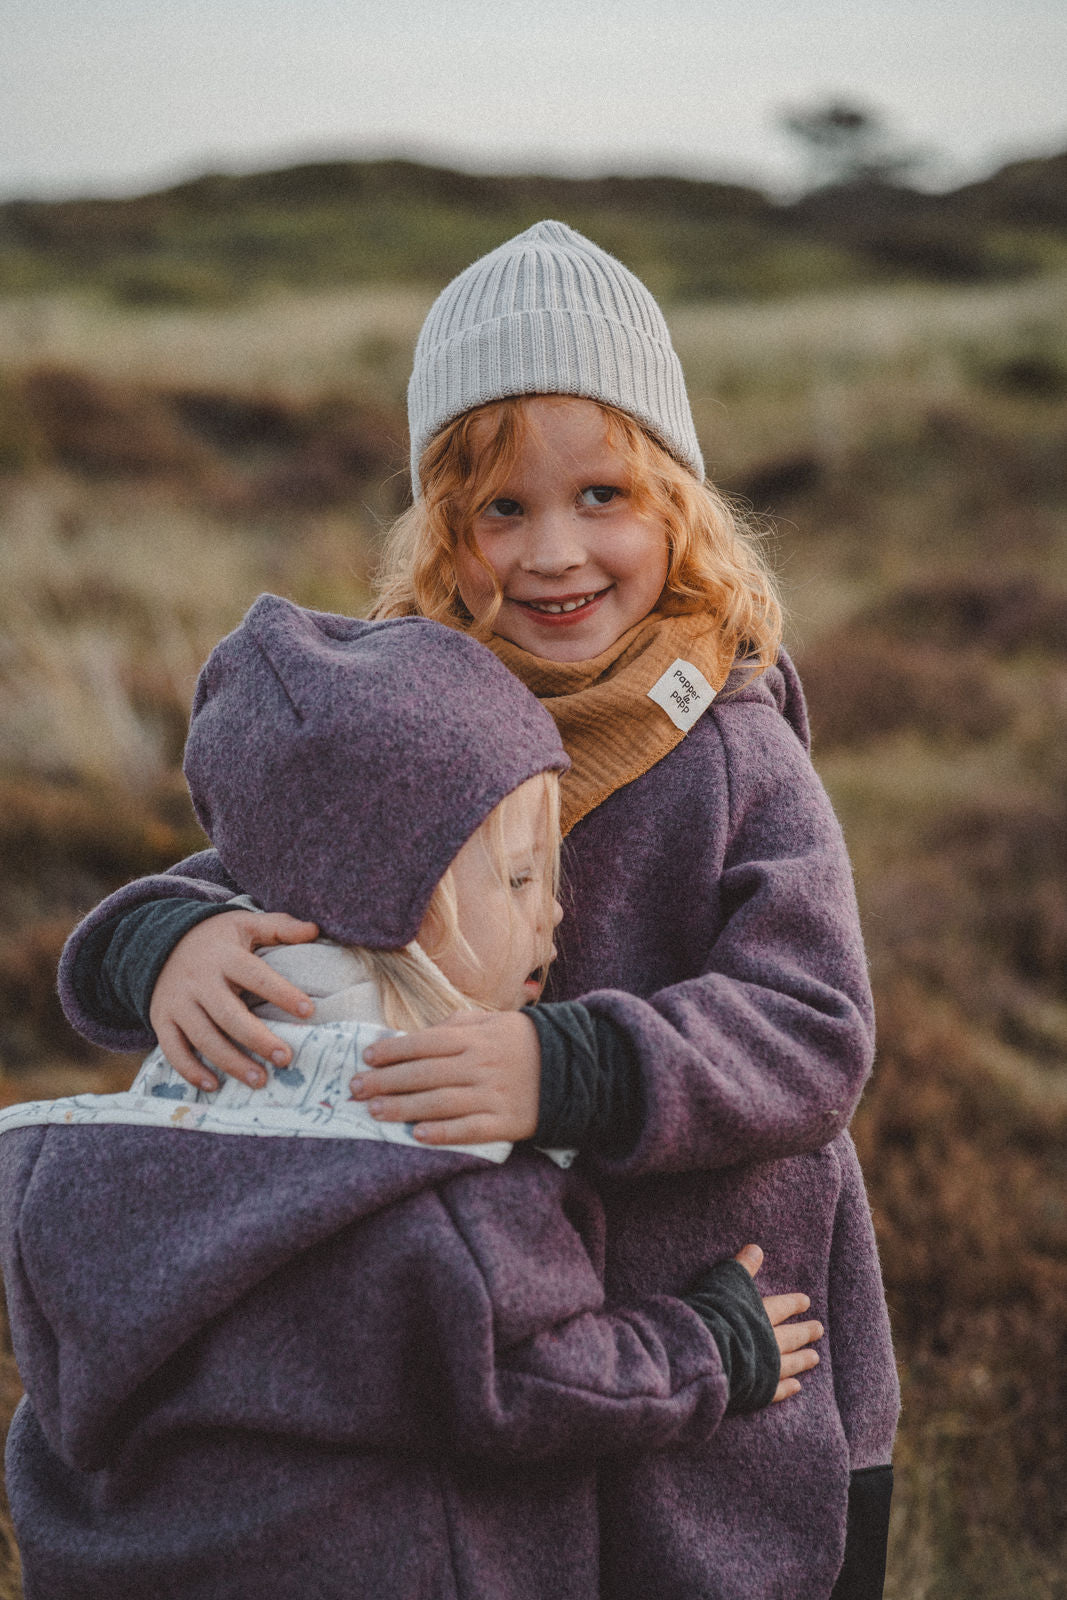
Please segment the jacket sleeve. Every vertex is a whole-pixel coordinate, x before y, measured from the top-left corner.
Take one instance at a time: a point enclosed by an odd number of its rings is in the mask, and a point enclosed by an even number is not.
[[[593,1457],[673,1446],[695,1446],[709,1439],[727,1411],[729,1385],[715,1340],[699,1315],[679,1298],[660,1294],[626,1306],[606,1306],[601,1279],[581,1238],[557,1200],[540,1202],[527,1190],[525,1205],[501,1207],[490,1185],[464,1177],[440,1191],[471,1269],[465,1276],[458,1264],[452,1282],[467,1281],[468,1302],[463,1315],[441,1317],[439,1332],[447,1398],[446,1425],[458,1453],[518,1462],[562,1456]],[[546,1189],[558,1181],[558,1174],[545,1174]]]
[[[720,849],[697,858],[686,892],[718,900],[717,930],[693,977],[642,1000],[618,991],[597,991],[580,997],[597,1023],[610,1022],[640,1079],[641,1132],[623,1152],[590,1151],[604,1173],[698,1170],[813,1151],[847,1126],[873,1059],[873,1007],[848,856],[834,812],[803,746],[783,718],[767,705],[726,704],[715,712],[720,768],[708,776],[727,798],[728,821]]]
[[[152,1032],[131,1016],[125,1026],[93,1012],[95,996],[84,982],[79,982],[79,964],[96,958],[101,944],[123,915],[159,899],[184,899],[219,905],[240,890],[227,875],[214,849],[188,857],[163,873],[132,881],[106,898],[76,926],[65,944],[58,969],[58,989],[62,1007],[71,1025],[91,1043],[119,1053],[149,1050],[156,1043]]]
[[[700,1442],[713,1432],[727,1408],[727,1383],[715,1340],[694,1310],[667,1295],[625,1308],[606,1308],[596,1260],[600,1209],[581,1180],[524,1151],[499,1169],[469,1156],[371,1143],[356,1151],[347,1141],[247,1138],[134,1127],[22,1127],[0,1135],[0,1247],[17,1360],[32,1404],[54,1450],[82,1471],[95,1471],[134,1449],[158,1456],[167,1439],[222,1427],[263,1433],[306,1447],[460,1455],[515,1462]]]

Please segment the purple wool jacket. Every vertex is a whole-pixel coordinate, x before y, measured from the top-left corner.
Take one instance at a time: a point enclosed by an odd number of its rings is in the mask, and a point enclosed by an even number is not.
[[[784,654],[776,668],[745,684],[739,674],[671,753],[584,818],[565,841],[565,915],[547,999],[579,999],[624,1031],[640,1066],[644,1099],[643,1129],[632,1150],[612,1157],[586,1152],[606,1213],[606,1283],[610,1301],[681,1290],[704,1264],[754,1240],[766,1251],[761,1293],[804,1289],[826,1330],[819,1367],[804,1379],[801,1396],[751,1417],[729,1418],[704,1445],[634,1454],[599,1473],[603,1596],[615,1600],[827,1600],[842,1559],[849,1473],[890,1462],[899,1394],[871,1218],[848,1125],[873,1059],[873,1008],[848,859],[836,817],[809,760],[806,714],[796,673]],[[103,1027],[81,1010],[68,977],[80,939],[114,913],[166,895],[224,899],[235,889],[211,851],[127,887],[100,905],[71,937],[59,980],[69,1018],[88,1038],[111,1049],[145,1049],[152,1035]]]
[[[28,1600],[340,1600],[359,1595],[415,1600],[591,1600],[598,1583],[597,1456],[703,1442],[722,1418],[728,1393],[717,1345],[699,1317],[678,1299],[657,1296],[624,1311],[603,1308],[603,1213],[586,1180],[525,1149],[498,1167],[477,1156],[334,1138],[247,1137],[166,1127],[58,1125],[15,1128],[0,1135],[0,1239],[16,1356],[27,1391],[8,1438],[7,1471]]]

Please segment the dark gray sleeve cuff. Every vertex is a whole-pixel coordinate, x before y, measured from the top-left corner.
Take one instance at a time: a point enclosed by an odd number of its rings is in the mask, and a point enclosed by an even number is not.
[[[579,1002],[553,1002],[524,1009],[537,1030],[541,1049],[541,1088],[538,1126],[532,1142],[543,1148],[591,1148],[608,1155],[622,1155],[637,1141],[644,1113],[643,1094],[639,1065],[625,1033],[612,1020],[596,1016]]]
[[[775,1333],[753,1279],[741,1263],[729,1259],[718,1263],[703,1273],[687,1293],[679,1297],[700,1316],[716,1341],[729,1387],[728,1415],[758,1411],[771,1402],[779,1381],[781,1360]]]
[[[197,899],[169,898],[149,902],[102,922],[81,944],[71,975],[71,984],[79,1005],[107,1027],[126,1029],[149,1025],[149,1010],[156,979],[177,943],[192,927],[214,915],[233,909],[228,904],[208,903]]]

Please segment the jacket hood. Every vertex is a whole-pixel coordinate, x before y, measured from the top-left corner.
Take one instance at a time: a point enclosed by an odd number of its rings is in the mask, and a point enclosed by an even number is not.
[[[718,703],[751,702],[773,706],[788,723],[806,751],[810,754],[810,729],[806,703],[798,673],[788,653],[782,649],[775,665],[754,678],[746,669],[734,668],[718,698]]]
[[[392,1031],[383,1025],[377,992],[360,960],[338,944],[320,941],[263,951],[272,966],[311,993],[316,1007],[311,1025],[295,1025],[271,1009],[271,1028],[292,1047],[290,1067],[270,1072],[266,1089],[256,1091],[229,1077],[211,1095],[195,1089],[177,1074],[158,1049],[149,1054],[129,1092],[16,1105],[0,1111],[0,1243],[18,1366],[50,1445],[72,1465],[90,1471],[105,1463],[134,1420],[134,1396],[176,1351],[286,1265],[343,1231],[467,1171],[484,1171],[505,1161],[513,1148],[507,1142],[429,1149],[415,1141],[409,1124],[377,1123],[349,1091],[367,1045]],[[545,1152],[560,1166],[570,1165],[571,1152]]]
[[[136,1394],[178,1349],[298,1255],[313,1249],[333,1235],[464,1170],[487,1167],[484,1157],[343,1138],[232,1137],[126,1123],[84,1125],[36,1124],[0,1133],[0,1240],[17,1364],[50,1445],[75,1468],[92,1470],[106,1463],[134,1421]]]
[[[289,1069],[272,1072],[267,1089],[255,1092],[232,1078],[210,1096],[184,1082],[157,1049],[147,1058],[129,1092],[16,1105],[0,1113],[0,1243],[17,1364],[44,1432],[56,1453],[78,1469],[104,1466],[136,1420],[136,1394],[180,1348],[286,1264],[342,1231],[467,1169],[483,1169],[506,1158],[510,1144],[432,1151],[416,1143],[407,1125],[376,1123],[348,1091],[367,1044],[391,1031],[378,1024],[377,995],[348,951],[321,942],[275,953],[273,964],[312,987],[320,1013],[340,1002],[373,1021],[325,1021],[309,1026],[272,1022],[294,1051]]]

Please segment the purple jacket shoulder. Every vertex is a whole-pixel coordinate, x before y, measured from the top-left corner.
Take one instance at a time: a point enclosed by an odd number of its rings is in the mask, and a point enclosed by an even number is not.
[[[701,1169],[817,1149],[846,1126],[870,1070],[873,1054],[873,1007],[850,867],[840,827],[808,756],[804,702],[792,665],[785,657],[777,668],[745,683],[738,674],[678,748],[579,822],[567,842],[567,913],[558,937],[561,955],[550,978],[551,998],[577,998],[625,1032],[642,1069],[646,1116],[637,1147],[607,1169],[616,1174]]]

